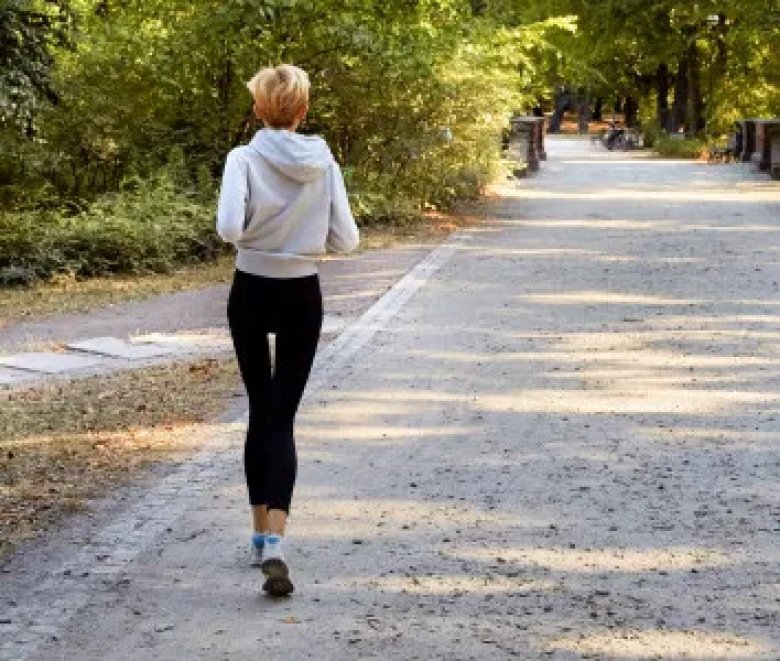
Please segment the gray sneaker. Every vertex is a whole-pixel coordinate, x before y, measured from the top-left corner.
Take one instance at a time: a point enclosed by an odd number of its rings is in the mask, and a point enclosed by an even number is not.
[[[277,535],[270,535],[266,537],[262,556],[261,569],[267,578],[262,589],[271,596],[278,597],[288,595],[293,592],[294,587],[289,577],[289,569],[285,560],[282,548],[282,537]]]

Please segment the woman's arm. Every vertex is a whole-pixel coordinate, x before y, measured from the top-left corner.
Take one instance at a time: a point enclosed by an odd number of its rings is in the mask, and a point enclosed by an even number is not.
[[[238,150],[234,149],[228,154],[225,165],[217,213],[217,232],[224,241],[234,243],[240,239],[243,234],[246,216],[246,207],[248,196],[247,163],[243,156]]]
[[[338,164],[334,162],[328,175],[332,177],[332,200],[330,212],[329,229],[326,244],[328,249],[337,252],[347,253],[357,248],[359,241],[359,232],[350,208],[341,170]]]

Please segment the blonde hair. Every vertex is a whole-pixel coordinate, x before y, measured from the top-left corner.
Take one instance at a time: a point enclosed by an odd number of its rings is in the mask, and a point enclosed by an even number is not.
[[[265,123],[274,128],[288,128],[299,118],[308,106],[309,98],[310,81],[306,72],[296,66],[284,64],[274,67],[264,68],[257,72],[247,84],[247,87],[255,99],[258,114]]]

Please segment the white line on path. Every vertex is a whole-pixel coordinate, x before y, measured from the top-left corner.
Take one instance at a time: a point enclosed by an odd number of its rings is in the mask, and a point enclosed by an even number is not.
[[[214,425],[216,437],[184,464],[169,475],[105,527],[68,560],[44,576],[34,576],[35,583],[16,598],[17,605],[0,614],[0,659],[4,661],[28,659],[45,642],[57,636],[89,601],[92,595],[118,582],[127,566],[183,515],[196,492],[201,492],[205,486],[228,478],[234,469],[236,451],[241,441],[243,426],[234,424],[245,418],[245,414],[222,425]],[[402,308],[409,300],[453,255],[461,244],[472,237],[461,232],[432,251],[378,300],[356,321],[349,326],[318,354],[307,390],[309,399],[329,383],[338,379],[338,373]]]

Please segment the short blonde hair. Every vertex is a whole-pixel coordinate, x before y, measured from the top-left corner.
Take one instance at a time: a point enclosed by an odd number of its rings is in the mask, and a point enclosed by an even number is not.
[[[274,67],[264,68],[257,72],[247,84],[248,89],[254,97],[258,113],[263,120],[272,128],[288,128],[298,119],[308,106],[310,83],[309,78],[305,71],[296,66],[284,64]]]

